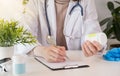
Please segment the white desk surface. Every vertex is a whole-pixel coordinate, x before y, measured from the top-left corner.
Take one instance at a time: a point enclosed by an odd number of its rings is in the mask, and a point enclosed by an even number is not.
[[[68,51],[67,53],[70,58],[73,59],[81,61],[89,64],[91,66],[87,68],[72,69],[66,70],[53,71],[49,69],[40,63],[35,60],[33,59],[35,58],[30,57],[27,59],[26,68],[27,71],[26,74],[22,75],[23,76],[120,76],[120,62],[114,62],[106,61],[102,59],[102,56],[98,55],[97,55],[90,57],[86,57],[79,51]],[[7,74],[0,74],[0,76],[14,76],[11,74],[5,73]]]

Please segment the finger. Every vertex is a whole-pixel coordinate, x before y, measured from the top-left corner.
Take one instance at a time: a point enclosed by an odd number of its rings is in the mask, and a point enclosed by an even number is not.
[[[56,46],[59,48],[64,51],[65,50],[66,50],[64,46]]]
[[[86,50],[88,50],[86,48],[86,44],[84,42],[83,47],[84,50],[83,50],[86,57],[90,56],[89,55]]]
[[[55,58],[51,56],[52,57],[48,57],[50,58],[46,61],[53,63],[64,62],[66,60],[58,60]]]
[[[86,42],[84,46],[86,48],[84,48],[86,53],[87,53],[88,56],[92,56],[93,54],[89,48]]]
[[[65,60],[64,56],[61,56],[63,55],[59,52],[62,51],[55,46],[50,46],[48,50],[49,50],[48,53],[47,58],[46,56],[47,61],[51,62],[55,62],[64,61]]]
[[[65,54],[62,50],[56,47],[54,47],[50,49],[52,50],[50,51],[54,51],[53,52],[58,54],[62,56],[66,55]]]
[[[62,58],[60,58],[57,54],[57,53],[52,52],[54,51],[49,51],[49,53],[46,59],[48,62],[62,62],[66,60]]]
[[[66,53],[66,50],[64,46],[57,46],[57,48],[59,48],[64,55],[65,57]]]
[[[91,54],[96,54],[97,52],[97,50],[95,46],[89,41],[87,41],[86,44],[91,52],[93,53]]]
[[[50,57],[51,56],[56,59],[63,60],[65,59],[64,56],[62,56],[58,54],[51,51],[50,53]]]
[[[88,56],[85,50],[84,45],[83,43],[82,48],[82,50],[85,56]]]
[[[44,49],[46,51],[44,52],[44,57],[48,62],[62,62],[66,60],[61,56],[58,53],[59,53],[58,50],[55,49],[55,50],[51,50],[55,48],[55,46],[50,46]],[[58,53],[57,53],[58,52]],[[62,57],[62,58],[61,58]]]
[[[48,61],[51,62],[62,62],[66,60],[64,59],[62,59],[54,57],[54,55],[53,55],[49,56],[49,57]]]
[[[97,41],[93,41],[93,45],[96,47],[97,51],[100,51],[102,49],[102,45],[98,42]]]
[[[58,46],[58,48],[59,48],[63,51],[65,60],[69,59],[69,58],[66,54],[66,48],[63,46]]]

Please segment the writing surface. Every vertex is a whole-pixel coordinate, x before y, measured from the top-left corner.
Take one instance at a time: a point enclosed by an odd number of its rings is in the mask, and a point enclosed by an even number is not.
[[[68,59],[66,61],[57,63],[53,63],[47,62],[44,58],[40,57],[35,57],[35,59],[47,67],[52,70],[57,70],[70,69],[81,68],[88,67],[90,66],[85,63],[79,61],[75,61]]]

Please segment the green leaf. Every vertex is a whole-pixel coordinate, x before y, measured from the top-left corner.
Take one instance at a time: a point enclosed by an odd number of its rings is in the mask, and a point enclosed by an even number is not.
[[[112,17],[108,17],[108,18],[103,19],[105,20],[100,21],[100,25],[102,26],[110,20],[112,19]]]
[[[22,4],[25,5],[30,1],[28,0],[23,0]]]
[[[107,29],[109,29],[113,27],[113,19],[110,19],[108,23],[107,24]]]
[[[115,11],[116,13],[120,13],[120,6],[116,8]],[[119,14],[119,16],[120,16],[120,15]]]
[[[120,2],[116,1],[114,1],[115,3],[120,4]]]
[[[107,4],[108,9],[109,9],[112,13],[114,9],[114,5],[110,0]]]
[[[111,38],[111,36],[112,36],[114,31],[113,30],[115,29],[112,28],[104,30],[105,34],[106,32],[107,38]]]
[[[18,22],[13,20],[9,21],[6,20],[6,21],[2,19],[0,19],[0,46],[4,47],[9,46],[13,46],[13,45],[21,43],[22,44],[26,43],[31,44],[36,43],[36,39],[33,35],[32,37],[32,34],[23,28],[23,26],[18,26]]]
[[[120,42],[120,30],[119,32],[120,28],[120,24],[118,22],[114,22],[114,27],[113,25],[115,35],[118,41],[119,40]]]

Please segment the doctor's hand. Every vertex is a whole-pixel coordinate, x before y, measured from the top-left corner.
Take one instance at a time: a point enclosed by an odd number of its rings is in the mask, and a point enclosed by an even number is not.
[[[42,53],[40,55],[45,58],[48,62],[64,62],[65,60],[66,52],[65,47],[59,46],[50,46],[46,47],[39,47],[39,49],[33,52],[36,54],[37,52],[37,54]],[[37,56],[39,56],[38,54]]]
[[[87,57],[95,55],[97,52],[101,51],[102,47],[102,46],[99,42],[95,41],[91,42],[87,40],[84,44],[83,42],[82,49],[82,50],[85,56],[87,56]]]

